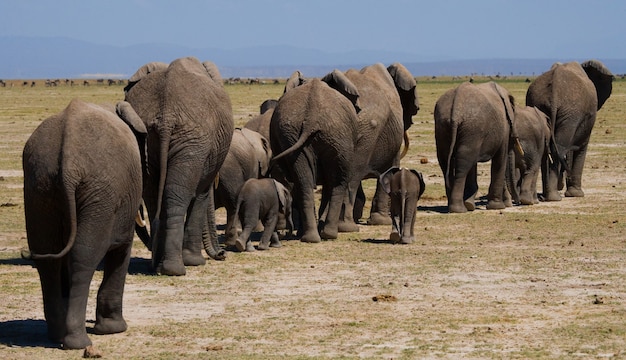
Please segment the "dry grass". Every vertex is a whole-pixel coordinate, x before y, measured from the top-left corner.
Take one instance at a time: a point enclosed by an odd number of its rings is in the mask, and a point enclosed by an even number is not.
[[[225,262],[210,261],[204,267],[189,268],[186,277],[160,277],[149,275],[149,254],[138,240],[135,246],[125,294],[125,315],[130,329],[123,334],[91,337],[95,345],[109,358],[307,359],[312,358],[370,358],[374,359],[453,358],[573,358],[623,357],[626,346],[626,152],[624,116],[626,112],[626,82],[616,81],[613,94],[599,114],[592,138],[584,176],[586,197],[487,212],[482,204],[473,214],[446,214],[443,181],[435,154],[432,111],[437,97],[458,83],[448,79],[419,79],[421,108],[410,131],[412,147],[403,164],[423,172],[428,188],[419,204],[416,243],[408,246],[391,245],[387,240],[390,227],[360,226],[360,233],[341,234],[338,240],[312,244],[284,240],[282,248],[253,253],[230,253]],[[25,88],[0,89],[0,275],[0,354],[9,359],[80,357],[81,352],[65,352],[46,340],[40,289],[35,268],[19,258],[19,249],[26,246],[21,187],[21,150],[29,134],[46,117],[61,110],[74,96],[96,103],[120,100],[123,95],[121,86]],[[256,114],[263,99],[280,97],[282,85],[228,85],[237,127]],[[501,82],[522,104],[528,84],[519,79]],[[87,327],[93,327],[96,290],[102,275],[98,272],[92,284]],[[481,194],[487,192],[488,164],[481,164]],[[367,193],[371,195],[375,183],[367,181]]]

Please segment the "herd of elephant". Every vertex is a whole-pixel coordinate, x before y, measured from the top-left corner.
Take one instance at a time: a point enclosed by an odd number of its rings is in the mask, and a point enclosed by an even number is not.
[[[166,63],[151,62],[141,67],[127,82],[124,100],[115,105],[94,105],[74,98],[64,111],[43,121],[27,141],[23,154],[25,218],[30,258],[34,261],[40,277],[49,338],[72,350],[92,346],[84,325],[90,281],[101,261],[104,272],[97,299],[95,334],[124,332],[127,326],[122,314],[122,295],[135,232],[151,251],[154,270],[163,275],[185,275],[185,267],[204,264],[203,248],[211,259],[223,260],[227,250],[255,251],[249,238],[260,220],[264,228],[257,249],[281,246],[276,228],[296,229],[299,240],[312,243],[337,238],[339,232],[358,231],[357,221],[362,217],[365,199],[361,183],[362,179],[378,178],[368,223],[392,225],[391,240],[396,243],[412,243],[417,203],[426,186],[419,171],[398,167],[410,144],[406,133],[419,109],[416,80],[402,64],[372,65],[359,70],[334,71],[321,78],[306,78],[297,70],[287,81],[281,98],[262,103],[260,114],[240,129],[235,129],[231,103],[216,65],[189,57]],[[537,204],[536,182],[541,168],[543,189],[542,197],[547,201],[559,200],[565,173],[568,196],[583,196],[581,180],[586,151],[596,114],[611,92],[613,75],[596,59],[583,63],[556,64],[529,86],[525,106],[516,105],[508,91],[494,82],[476,85],[468,82],[446,92],[437,101],[434,114],[437,156],[445,181],[449,212],[463,212],[474,209],[477,190],[477,163],[492,160],[487,209],[500,209],[513,204]],[[214,209],[225,206],[227,213],[224,244],[219,243]],[[314,188],[321,185],[321,199],[317,213]],[[145,227],[144,208],[150,220],[150,232]]]

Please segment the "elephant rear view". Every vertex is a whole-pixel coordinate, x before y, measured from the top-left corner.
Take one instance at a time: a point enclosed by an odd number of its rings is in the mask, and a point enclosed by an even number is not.
[[[302,217],[301,242],[319,242],[323,239],[337,239],[339,218],[344,197],[347,193],[348,185],[355,175],[355,168],[363,164],[356,163],[355,145],[357,140],[357,123],[358,93],[353,85],[339,72],[334,71],[322,80],[313,79],[295,87],[289,87],[290,83],[286,84],[286,89],[272,115],[270,127],[270,141],[274,155],[273,163],[277,163],[286,174],[288,180],[294,184],[293,194],[294,200],[298,205]],[[322,203],[320,209],[319,233],[315,212],[314,188],[318,183],[322,184]]]
[[[467,212],[475,209],[475,196],[478,190],[477,173],[477,163],[491,160],[491,182],[489,188],[487,209],[503,209],[507,205],[504,200],[505,190],[505,176],[507,168],[507,161],[514,161],[513,148],[520,149],[511,145],[517,138],[514,123],[514,100],[507,90],[492,82],[476,85],[466,82],[442,95],[437,101],[434,114],[435,122],[435,135],[438,160],[445,179],[449,212]],[[509,178],[513,180],[512,167],[508,167],[511,172]],[[509,189],[515,189],[511,182]]]
[[[393,243],[408,244],[413,243],[415,239],[414,230],[417,208],[417,202],[425,190],[425,183],[421,173],[413,169],[393,167],[380,175],[379,180],[382,190],[390,196],[391,202],[392,231],[390,235],[390,239]]]
[[[126,99],[135,109],[145,124],[148,132],[148,169],[145,175],[144,197],[151,223],[152,251],[153,265],[157,273],[168,275],[185,275],[185,265],[200,265],[206,263],[201,251],[203,245],[209,256],[215,259],[224,259],[225,252],[219,246],[216,233],[212,184],[228,152],[234,129],[234,124],[230,99],[223,87],[222,79],[215,65],[209,62],[201,63],[193,57],[176,59],[171,64],[151,63],[140,68],[131,78],[126,89]]]
[[[581,64],[574,62],[564,64],[558,63],[554,64],[550,70],[542,74],[533,81],[529,87],[526,96],[526,104],[537,108],[548,116],[551,134],[550,149],[552,161],[545,161],[542,165],[543,198],[547,201],[561,201],[561,196],[558,192],[563,172],[567,172],[565,196],[578,197],[585,196],[582,187],[582,174],[591,132],[595,122],[597,112],[611,95],[613,75],[602,63],[596,60],[591,60]]]
[[[99,106],[74,99],[64,111],[43,121],[32,134],[26,143],[23,153],[24,185],[24,206],[29,249],[40,277],[48,335],[51,340],[61,342],[66,349],[81,349],[91,345],[85,326],[87,300],[91,281],[97,266],[103,261],[104,273],[97,297],[96,322],[94,328],[95,334],[107,334],[126,331],[126,323],[122,316],[122,299],[126,274],[128,269],[134,232],[134,220],[140,205],[142,186],[142,164],[139,145],[146,136],[145,126],[127,103],[119,103],[117,109],[121,117]]]

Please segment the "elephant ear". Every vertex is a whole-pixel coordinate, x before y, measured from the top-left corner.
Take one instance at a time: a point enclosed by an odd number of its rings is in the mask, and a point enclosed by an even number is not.
[[[137,70],[128,80],[128,85],[124,89],[125,92],[129,91],[133,86],[143,78],[151,73],[163,70],[165,70],[169,65],[165,63],[161,62],[151,62],[144,65]]]
[[[147,130],[145,124],[129,103],[125,101],[121,101],[116,104],[115,111],[118,116],[136,133],[141,134],[145,136],[147,135]]]
[[[355,108],[356,112],[359,113],[361,109],[359,101],[359,94],[357,89],[355,85],[339,70],[335,69],[330,73],[324,76],[321,80],[326,83],[332,88],[336,90],[349,99]]]
[[[223,81],[220,73],[218,68],[214,63],[209,61],[206,61],[202,63],[202,64],[206,71],[208,75],[215,83],[219,85],[223,85]]]
[[[382,188],[385,193],[390,194],[391,192],[391,180],[393,176],[396,172],[400,171],[400,167],[392,167],[379,176],[379,182]]]
[[[405,66],[399,63],[394,63],[387,68],[387,69],[393,80],[401,100],[403,111],[403,118],[405,130],[407,130],[412,124],[412,116],[416,115],[419,109],[419,100],[417,90],[417,83],[415,79]]]
[[[290,77],[287,81],[285,85],[284,92],[282,93],[285,93],[305,83],[306,81],[302,74],[299,70],[296,70]]]
[[[147,151],[147,130],[145,124],[129,103],[125,101],[121,101],[116,104],[115,111],[120,118],[132,129],[133,133],[136,137],[141,159],[143,173],[148,174],[147,158],[148,160]]]
[[[272,179],[279,201],[279,212],[281,213],[285,213],[285,211],[287,204],[287,194],[286,192],[288,191],[281,183],[274,179]]]
[[[277,106],[278,102],[278,100],[274,99],[266,99],[260,106],[260,114],[263,114],[269,110],[274,108]]]
[[[520,143],[515,124],[515,106],[514,97],[503,88],[494,82],[489,82],[494,90],[499,96],[502,102],[505,109],[506,116],[510,129],[510,137],[514,142],[514,147],[519,156],[523,156],[524,152]]]
[[[581,64],[581,65],[589,78],[595,85],[598,103],[597,110],[599,110],[610,96],[612,91],[612,83],[614,76],[608,68],[604,66],[604,64],[597,60],[589,60]]]
[[[425,184],[422,173],[421,173],[414,169],[410,169],[411,172],[418,178],[420,185],[420,187],[418,195],[418,200],[420,199],[425,190]]]

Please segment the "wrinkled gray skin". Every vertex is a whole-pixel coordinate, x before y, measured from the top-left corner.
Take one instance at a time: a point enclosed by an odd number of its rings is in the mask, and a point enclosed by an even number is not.
[[[225,233],[227,246],[234,246],[237,235],[237,229],[233,227],[238,194],[242,186],[248,179],[263,177],[267,172],[272,154],[269,141],[260,134],[249,129],[235,129],[228,153],[219,171],[218,184],[215,190],[215,209],[225,206],[227,213],[227,221]]]
[[[248,121],[243,127],[255,131],[259,133],[267,139],[271,138],[270,137],[270,125],[271,119],[274,109],[277,105],[279,101],[272,99],[268,99],[263,102],[260,107],[260,113]]]
[[[515,161],[516,175],[516,184],[518,191],[521,205],[532,205],[538,203],[537,185],[537,181],[541,169],[542,161],[545,157],[548,149],[547,145],[550,138],[550,130],[548,126],[548,119],[546,115],[534,107],[524,106],[517,106],[515,110],[515,124],[521,145],[524,151],[524,156],[516,156]]]
[[[223,87],[222,80],[215,65],[209,62],[201,63],[193,57],[176,59],[171,64],[151,63],[140,68],[131,78],[126,89],[126,98],[143,120],[148,131],[148,170],[144,178],[144,198],[151,223],[152,253],[153,265],[158,274],[171,275],[185,275],[185,265],[201,265],[206,261],[201,253],[202,245],[211,258],[223,260],[226,252],[218,245],[215,223],[213,189],[213,182],[228,152],[234,129],[234,124],[230,99]]]
[[[288,189],[279,182],[270,178],[265,178],[261,179],[250,179],[244,183],[238,196],[235,213],[235,220],[242,229],[235,242],[235,245],[239,251],[254,251],[255,249],[250,240],[250,236],[260,219],[264,228],[258,247],[259,250],[266,250],[270,247],[280,247],[281,245],[277,230],[277,226],[281,213],[286,220],[289,231],[292,231],[293,225],[291,218],[291,212],[292,198]]]
[[[359,103],[361,110],[358,114],[358,130],[359,136],[356,146],[357,162],[367,164],[358,169],[360,179],[377,178],[390,167],[399,165],[401,156],[400,151],[403,140],[405,140],[404,151],[408,150],[408,137],[405,133],[412,124],[412,116],[416,115],[419,109],[419,105],[415,80],[411,73],[401,64],[395,63],[386,68],[382,64],[379,63],[365,67],[360,70],[350,69],[345,72],[345,76],[355,85],[359,94]],[[389,214],[389,197],[378,185],[373,199],[368,224],[375,225],[387,225],[392,223]],[[340,222],[340,231],[358,231],[355,221],[361,217],[364,201],[359,202],[352,212],[348,210],[349,201],[347,196],[344,205],[346,210],[343,218]],[[361,187],[360,181],[356,187]]]
[[[65,110],[43,121],[31,135],[24,148],[23,154],[25,218],[29,249],[40,277],[48,335],[51,340],[61,342],[66,349],[82,349],[92,344],[85,329],[87,299],[91,280],[98,265],[103,261],[104,275],[98,293],[94,334],[111,334],[125,331],[127,326],[122,314],[122,298],[134,232],[134,221],[141,200],[142,184],[142,163],[138,141],[144,143],[146,132],[145,126],[127,103],[120,103],[117,108],[124,121],[114,113],[96,105],[73,99]]]
[[[302,242],[319,242],[323,239],[335,239],[338,234],[338,223],[344,196],[350,182],[355,180],[356,168],[366,165],[357,162],[357,157],[355,153],[358,134],[358,93],[352,83],[339,71],[334,71],[321,79],[314,79],[304,82],[298,71],[287,81],[285,91],[273,113],[270,126],[270,140],[274,156],[272,163],[278,164],[285,173],[288,181],[294,184],[292,195],[300,210],[302,227],[299,234]],[[322,184],[322,203],[329,206],[320,206],[319,233],[315,210],[315,201],[314,190],[317,183]]]
[[[516,136],[514,124],[514,100],[507,90],[493,82],[476,85],[466,82],[443,94],[437,101],[434,114],[435,124],[435,136],[438,160],[445,180],[449,212],[458,213],[475,210],[475,196],[478,190],[477,175],[477,163],[491,160],[491,181],[489,187],[487,209],[502,209],[512,204],[504,202],[505,190],[505,177],[508,161],[514,162],[513,140]],[[512,165],[508,179],[513,179]],[[512,181],[508,188],[515,190]],[[518,196],[515,192],[513,199],[518,200]]]
[[[422,174],[415,170],[405,168],[393,167],[380,175],[379,180],[382,190],[390,196],[391,200],[391,205],[392,231],[390,235],[390,239],[393,243],[410,244],[415,241],[414,227],[417,209],[417,203],[425,189],[425,185]]]
[[[582,189],[582,174],[591,132],[595,122],[597,112],[611,95],[613,75],[602,63],[596,60],[591,60],[581,64],[574,62],[564,64],[558,63],[554,64],[551,69],[538,77],[532,82],[527,91],[526,100],[527,105],[536,107],[547,115],[552,136],[550,143],[551,158],[546,158],[542,168],[543,198],[547,201],[558,201],[562,199],[558,191],[562,188],[562,181],[563,172],[567,172],[565,197],[581,197],[585,195]]]

